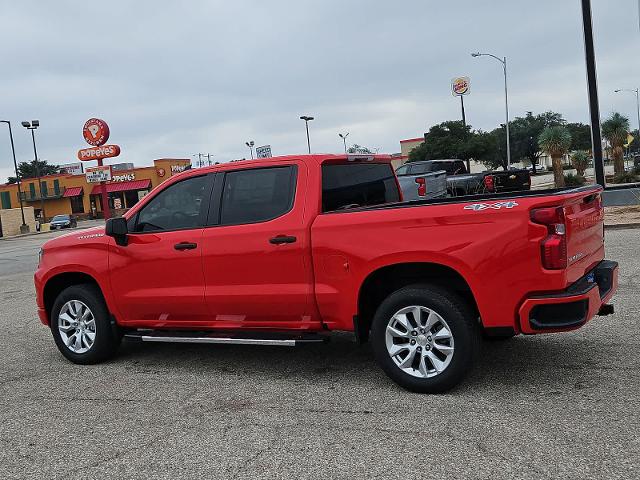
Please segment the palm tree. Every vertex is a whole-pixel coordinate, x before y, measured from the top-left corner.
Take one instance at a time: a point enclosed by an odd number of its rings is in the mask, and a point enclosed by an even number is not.
[[[586,151],[580,150],[573,154],[571,159],[573,167],[576,169],[578,176],[584,177],[586,169],[588,166],[590,158]]]
[[[564,177],[564,173],[562,167],[562,157],[567,154],[571,146],[572,138],[567,128],[563,126],[553,126],[551,127],[546,127],[539,136],[538,141],[541,148],[551,156],[552,160],[555,186],[558,188],[565,186]]]
[[[619,174],[624,173],[624,144],[626,143],[628,134],[630,128],[629,119],[615,111],[606,121],[602,123],[602,132],[604,137],[611,144],[614,163],[614,168],[615,174]]]

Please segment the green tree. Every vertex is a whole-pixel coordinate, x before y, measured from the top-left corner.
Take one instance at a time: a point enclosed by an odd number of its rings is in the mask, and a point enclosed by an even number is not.
[[[519,160],[527,159],[531,164],[535,175],[540,157],[543,153],[539,145],[538,139],[543,130],[547,127],[563,125],[565,121],[560,113],[550,111],[535,115],[531,112],[527,112],[525,117],[516,117],[510,124],[510,130],[512,149],[512,155],[514,159]]]
[[[59,173],[59,167],[55,165],[51,165],[45,160],[37,160],[39,161],[25,162],[18,163],[18,174],[22,180],[23,179],[37,178],[38,172],[40,176],[50,175]],[[16,183],[17,181],[16,177],[8,177],[8,183]]]
[[[614,170],[616,175],[624,173],[624,145],[627,141],[627,137],[630,129],[629,119],[615,111],[606,121],[602,123],[602,133],[604,137],[610,144],[612,148],[612,154],[614,161]]]
[[[576,170],[578,176],[583,177],[585,176],[585,172],[588,166],[590,161],[590,157],[588,153],[583,150],[579,150],[573,154],[571,159],[572,165]]]
[[[577,123],[567,123],[566,126],[570,133],[572,137],[572,141],[571,150],[574,151],[582,150],[585,151],[591,151],[592,149],[591,127],[588,125],[579,122]]]
[[[460,121],[448,121],[431,127],[426,136],[426,142],[415,148],[410,152],[408,162],[437,159],[459,159],[467,161],[473,159],[484,163],[488,159],[493,158],[494,149],[493,140],[486,132],[472,130],[471,126],[465,125]]]
[[[347,152],[351,154],[369,154],[373,153],[369,148],[356,144],[355,144],[348,148]]]
[[[538,139],[540,148],[551,156],[552,160],[555,186],[558,188],[565,186],[564,175],[562,167],[562,157],[570,150],[572,139],[568,130],[565,126],[559,125],[557,126],[547,127],[543,130]]]

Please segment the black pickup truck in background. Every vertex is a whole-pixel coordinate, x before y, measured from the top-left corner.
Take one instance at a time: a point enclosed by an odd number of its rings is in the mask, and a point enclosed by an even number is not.
[[[409,174],[417,174],[416,168],[422,173],[426,173],[444,170],[446,174],[447,192],[449,196],[457,196],[478,194],[490,192],[506,192],[530,190],[531,184],[531,176],[529,171],[525,169],[518,169],[503,171],[487,171],[479,173],[468,173],[464,160],[454,159],[439,159],[414,162],[404,165],[395,172],[399,176]],[[410,169],[406,172],[402,169],[408,165]]]

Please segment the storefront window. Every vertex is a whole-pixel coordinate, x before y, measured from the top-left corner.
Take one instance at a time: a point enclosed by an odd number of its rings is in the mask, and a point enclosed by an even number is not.
[[[84,212],[84,208],[83,199],[82,195],[77,195],[79,196],[70,197],[71,210],[73,214],[85,213]]]

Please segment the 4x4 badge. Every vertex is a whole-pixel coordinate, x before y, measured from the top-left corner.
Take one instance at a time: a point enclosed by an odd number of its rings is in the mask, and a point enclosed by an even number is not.
[[[463,209],[476,211],[480,211],[488,209],[493,209],[498,210],[504,208],[510,209],[519,205],[513,201],[507,201],[509,202],[485,203],[478,203],[465,206]]]

